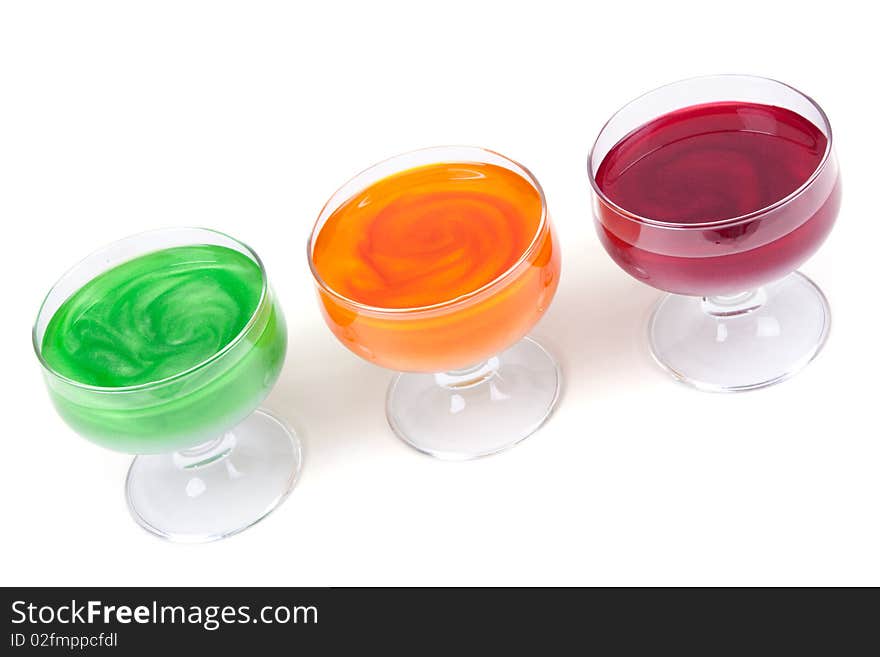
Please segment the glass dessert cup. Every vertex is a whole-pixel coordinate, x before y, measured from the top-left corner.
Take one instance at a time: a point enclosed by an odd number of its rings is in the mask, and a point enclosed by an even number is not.
[[[841,194],[839,167],[832,145],[832,130],[826,114],[813,100],[792,87],[770,79],[741,75],[719,75],[679,81],[645,94],[622,108],[602,129],[589,157],[589,174],[594,193],[594,217],[601,242],[614,261],[636,279],[670,293],[661,300],[649,324],[650,347],[656,361],[676,378],[701,390],[727,392],[761,388],[787,379],[816,357],[826,341],[830,327],[830,308],[818,286],[795,270],[819,248],[832,229],[839,210]],[[794,192],[756,211],[720,220],[684,223],[642,216],[612,201],[597,181],[597,174],[606,157],[623,139],[660,117],[702,105],[733,102],[757,104],[788,111],[806,120],[828,140],[813,172]],[[769,129],[756,124],[755,131]]]
[[[320,306],[327,325],[345,347],[369,362],[398,372],[387,393],[386,412],[389,425],[401,439],[419,451],[445,460],[464,460],[493,454],[515,445],[536,431],[549,417],[559,399],[561,376],[557,363],[537,342],[525,337],[550,304],[559,282],[560,252],[547,212],[543,191],[529,170],[494,152],[474,147],[436,147],[410,152],[382,162],[357,175],[332,196],[319,215],[308,244],[309,265],[314,276]],[[442,302],[418,307],[379,307],[357,302],[330,286],[320,274],[314,258],[317,238],[333,213],[357,195],[371,193],[376,183],[399,173],[437,164],[455,166],[489,165],[502,167],[527,184],[541,215],[534,236],[513,265],[497,278],[478,288]]]
[[[299,440],[277,417],[257,408],[273,386],[281,370],[287,346],[286,325],[259,258],[249,247],[226,235],[208,229],[182,228],[152,231],[120,240],[90,255],[63,276],[50,291],[42,304],[33,331],[33,342],[53,404],[66,423],[80,435],[108,449],[136,454],[126,481],[127,504],[135,520],[149,532],[173,541],[196,543],[216,540],[239,532],[261,520],[284,500],[294,485],[302,461]],[[158,381],[121,387],[86,385],[58,372],[44,358],[44,336],[52,318],[65,301],[100,274],[141,256],[177,246],[214,245],[237,251],[257,265],[263,280],[258,304],[241,331],[217,353],[194,366]]]

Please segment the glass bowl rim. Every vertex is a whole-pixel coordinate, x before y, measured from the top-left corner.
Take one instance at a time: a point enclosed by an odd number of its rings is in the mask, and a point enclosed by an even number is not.
[[[807,191],[825,170],[833,151],[833,133],[831,123],[822,107],[811,97],[793,86],[770,77],[733,73],[696,76],[677,80],[660,86],[639,95],[623,105],[605,122],[589,152],[587,163],[589,180],[592,188],[597,197],[623,218],[636,223],[669,230],[695,230],[731,227],[754,220],[778,208],[790,203]],[[823,156],[809,177],[795,190],[786,196],[766,206],[739,216],[707,222],[690,223],[668,222],[641,216],[620,206],[613,201],[596,184],[593,157],[600,138],[608,126],[621,112],[658,91],[677,85],[713,78],[740,78],[766,81],[786,88],[803,98],[817,110],[827,131],[827,143]],[[690,107],[682,104],[681,108]]]
[[[223,232],[209,228],[194,226],[179,226],[142,231],[107,243],[91,252],[66,270],[49,289],[40,306],[32,330],[32,344],[36,355],[45,372],[66,384],[79,389],[106,394],[128,393],[158,388],[191,375],[223,357],[245,338],[255,324],[268,296],[268,278],[264,264],[254,249],[245,243]],[[260,297],[253,312],[238,334],[219,350],[207,358],[186,369],[161,379],[127,386],[99,386],[78,381],[62,374],[49,365],[42,354],[42,346],[37,339],[38,323],[47,302],[52,293],[61,282],[91,259],[120,243],[150,235],[188,230],[208,232],[229,239],[244,249],[247,255],[252,258],[259,268],[262,280]],[[160,248],[121,262],[97,274],[88,281],[115,267],[131,260],[164,249]],[[72,294],[82,288],[80,285]]]
[[[549,223],[549,218],[545,193],[540,183],[532,172],[519,162],[494,150],[477,146],[449,144],[445,145],[424,147],[396,154],[374,163],[351,177],[333,192],[318,214],[306,245],[308,263],[315,282],[319,288],[345,305],[375,315],[408,315],[431,312],[457,306],[482,295],[508,280],[535,252]],[[428,305],[397,308],[374,306],[357,301],[333,289],[319,274],[312,258],[314,243],[324,225],[319,224],[330,204],[345,187],[377,168],[410,155],[445,151],[455,149],[480,153],[487,153],[514,166],[512,171],[533,186],[538,194],[541,205],[541,216],[533,238],[518,259],[506,270],[479,288],[450,299]],[[444,163],[451,164],[486,164],[476,158],[472,160],[439,158],[431,162],[397,170],[378,180],[421,166]],[[337,208],[350,199],[353,194],[347,197]],[[373,184],[359,188],[358,192]]]

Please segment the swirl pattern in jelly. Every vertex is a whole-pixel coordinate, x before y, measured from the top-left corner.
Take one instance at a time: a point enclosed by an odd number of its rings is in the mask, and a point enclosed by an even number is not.
[[[817,168],[827,148],[827,137],[809,120],[787,109],[752,103],[729,101],[686,107],[662,116],[626,136],[606,156],[596,174],[596,183],[614,203],[630,212],[658,221],[688,223],[709,222],[733,218],[766,208],[797,190]]]
[[[68,378],[85,384],[106,387],[130,386],[157,381],[187,370],[217,353],[239,334],[255,311],[262,293],[262,272],[254,261],[238,251],[216,245],[196,245],[168,248],[135,258],[102,273],[87,283],[61,305],[48,324],[42,342],[42,356],[52,369]]]
[[[501,166],[481,163],[438,163],[406,170],[376,182],[341,205],[326,221],[315,240],[312,256],[317,273],[332,290],[359,303],[375,307],[400,309],[421,307],[449,301],[474,291],[495,280],[518,262],[537,234],[543,205],[538,191],[522,176]]]

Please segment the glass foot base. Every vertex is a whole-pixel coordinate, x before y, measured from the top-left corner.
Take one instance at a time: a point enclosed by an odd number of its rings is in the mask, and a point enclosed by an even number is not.
[[[494,454],[515,445],[536,431],[550,416],[559,398],[561,385],[561,375],[557,363],[536,341],[525,338],[486,363],[466,370],[441,374],[402,373],[396,376],[389,389],[387,401],[387,418],[394,432],[415,449],[442,459],[463,460]]]
[[[673,295],[666,296],[657,307],[650,324],[650,341],[652,352],[657,362],[679,380],[702,390],[724,392],[752,390],[781,382],[796,373],[814,359],[826,342],[830,328],[830,309],[824,296],[814,282],[796,272],[757,291],[726,300],[727,305],[716,300]]]
[[[302,458],[298,438],[279,420],[264,410],[257,410],[237,426],[212,443],[172,454],[142,455],[135,458],[128,473],[126,492],[129,509],[136,521],[151,533],[175,542],[198,543],[214,541],[237,533],[253,525],[274,510],[289,494],[298,476]]]

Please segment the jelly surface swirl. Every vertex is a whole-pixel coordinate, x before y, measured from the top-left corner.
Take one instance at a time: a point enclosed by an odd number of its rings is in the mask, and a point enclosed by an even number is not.
[[[53,370],[73,380],[90,385],[113,387],[136,385],[160,380],[189,369],[217,353],[239,334],[255,311],[262,293],[262,272],[254,261],[238,251],[216,245],[196,245],[170,248],[143,255],[104,272],[87,283],[63,303],[51,318],[43,337],[42,352],[44,359]]]
[[[337,208],[321,228],[313,247],[312,260],[321,278],[333,291],[364,305],[397,309],[421,307],[449,301],[474,291],[495,280],[518,262],[534,239],[541,220],[542,203],[538,191],[521,175],[497,165],[477,163],[438,163],[406,170],[374,183]]]

